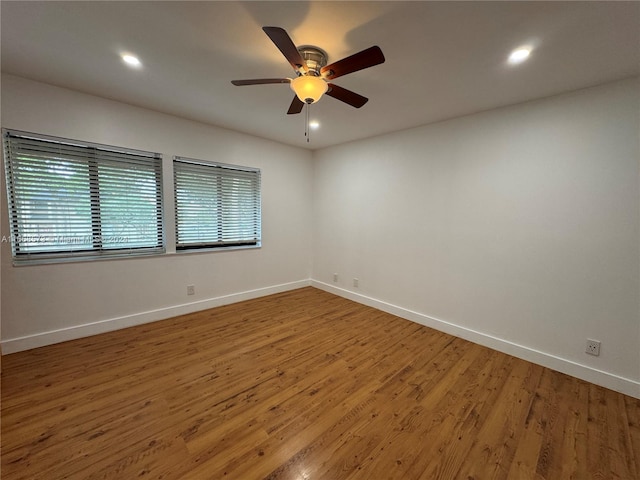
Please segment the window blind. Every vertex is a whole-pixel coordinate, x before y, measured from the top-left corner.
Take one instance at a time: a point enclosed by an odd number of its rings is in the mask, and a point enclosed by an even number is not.
[[[162,160],[159,154],[144,152],[22,132],[3,130],[5,161],[12,247],[15,263],[54,261],[58,259],[150,254],[164,252],[164,241],[162,217]]]
[[[261,178],[259,169],[216,163],[211,163],[174,156],[174,175],[176,231],[176,250],[182,250],[200,248],[212,248],[242,246],[259,246],[261,239]]]

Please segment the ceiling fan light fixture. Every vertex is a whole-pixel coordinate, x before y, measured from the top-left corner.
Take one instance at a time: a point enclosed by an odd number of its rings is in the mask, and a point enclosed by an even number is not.
[[[290,85],[291,89],[295,92],[296,96],[303,102],[309,104],[316,103],[328,89],[328,85],[326,81],[320,77],[309,75],[303,75],[291,80]]]

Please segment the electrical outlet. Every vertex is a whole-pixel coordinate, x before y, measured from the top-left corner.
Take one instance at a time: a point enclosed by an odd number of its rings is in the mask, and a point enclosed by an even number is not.
[[[333,276],[333,282],[338,282],[338,273],[334,273]]]
[[[599,356],[600,352],[600,350],[601,342],[596,340],[587,339],[585,352],[590,355]]]
[[[195,295],[195,286],[193,285],[187,285],[187,295]]]
[[[356,278],[354,278],[353,281],[353,287],[358,288],[359,286],[359,280]]]

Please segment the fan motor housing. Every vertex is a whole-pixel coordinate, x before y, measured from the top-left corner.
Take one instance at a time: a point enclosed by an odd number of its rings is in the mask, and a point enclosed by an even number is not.
[[[310,74],[316,76],[320,76],[320,69],[327,65],[328,56],[325,51],[317,47],[309,45],[304,45],[297,48],[299,52],[306,64]]]

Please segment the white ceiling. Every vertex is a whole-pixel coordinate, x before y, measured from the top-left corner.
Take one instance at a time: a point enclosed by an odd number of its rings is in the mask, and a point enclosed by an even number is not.
[[[640,74],[640,2],[174,2],[51,2],[1,1],[1,71],[298,146],[315,149],[590,86]],[[294,94],[286,84],[234,87],[229,81],[236,79],[294,76],[288,63],[260,27],[277,25],[286,29],[296,44],[313,44],[328,52],[330,63],[376,44],[386,55],[387,63],[336,79],[335,83],[370,98],[370,102],[358,110],[327,96],[311,108],[311,116],[321,122],[321,129],[312,133],[311,144],[304,139],[304,115],[285,115]],[[506,59],[511,50],[526,43],[535,47],[530,59],[517,67],[507,66]],[[136,71],[125,66],[118,55],[125,50],[137,54],[144,66]]]

